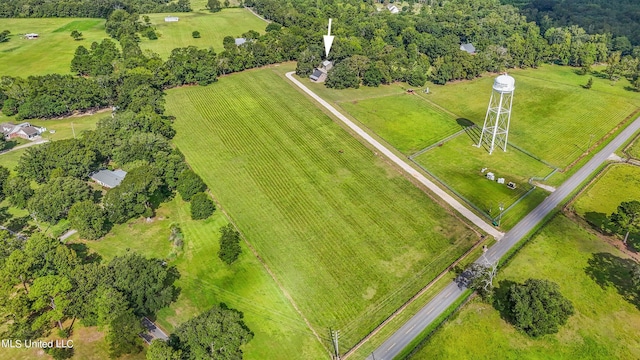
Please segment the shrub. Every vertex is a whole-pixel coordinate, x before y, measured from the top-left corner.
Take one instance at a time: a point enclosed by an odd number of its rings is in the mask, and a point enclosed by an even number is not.
[[[191,199],[191,218],[194,220],[206,219],[212,215],[216,208],[214,203],[206,193],[202,193],[195,194]]]
[[[220,229],[221,236],[220,241],[220,249],[218,253],[219,258],[224,262],[229,265],[233,263],[239,256],[241,252],[241,249],[239,244],[240,240],[240,235],[234,228],[231,224],[228,224]]]
[[[192,37],[195,38],[200,38],[201,36],[200,32],[198,31],[193,31],[192,33]]]

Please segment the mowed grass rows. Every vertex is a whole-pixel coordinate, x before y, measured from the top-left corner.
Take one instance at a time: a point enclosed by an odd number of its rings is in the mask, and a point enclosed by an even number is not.
[[[207,87],[193,87],[169,90],[167,100],[168,113],[175,115],[178,134],[174,140],[196,172],[201,174],[215,195],[318,332],[324,335],[330,327],[341,330],[344,350],[352,345],[467,249],[477,239],[475,235],[409,182],[331,120],[275,73],[267,69],[235,74]]]
[[[379,135],[390,143],[395,145],[397,149],[406,154],[412,154],[449,136],[464,128],[467,123],[458,123],[454,116],[425,102],[422,98],[409,94],[389,96],[349,102],[341,102],[340,106],[368,127],[375,130]]]

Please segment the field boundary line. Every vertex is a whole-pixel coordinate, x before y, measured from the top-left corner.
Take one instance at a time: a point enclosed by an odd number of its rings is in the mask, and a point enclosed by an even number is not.
[[[477,124],[476,126],[475,124],[468,127],[462,129],[457,132],[437,141],[434,143],[422,149],[415,153],[410,155],[408,158],[412,161],[417,157],[425,153],[433,148],[451,140],[473,128],[477,128]]]
[[[418,95],[419,98],[433,106],[438,109],[456,118],[457,119],[466,119],[466,118],[454,113],[447,109],[441,106],[421,95]],[[475,122],[474,125],[476,125]]]
[[[420,290],[408,300],[361,340],[344,354],[341,358],[342,360],[346,359],[354,353],[372,337],[376,335],[378,332],[399,315],[410,305],[427,291],[438,281],[443,277],[463,260],[467,258],[471,253],[487,240],[487,237],[484,237],[478,241],[461,256],[452,263]]]
[[[333,106],[309,89],[303,84],[292,76],[295,73],[292,71],[285,74],[290,81],[319,103],[345,124],[362,139],[373,146],[407,173],[425,186],[446,202],[463,216],[487,233],[493,236],[498,240],[501,239],[504,234],[493,227],[449,194],[443,190],[395,154],[333,107]]]
[[[270,23],[273,21],[269,20],[268,20],[257,13],[251,8],[246,6],[242,7],[247,10],[260,19],[268,23]]]
[[[280,282],[270,268],[258,253],[256,249],[251,244],[232,218],[221,205],[221,204],[215,197],[209,189],[207,189],[207,193],[214,201],[217,205],[217,209],[219,209],[238,232],[249,249],[262,265],[269,275],[277,285],[287,300],[288,300],[295,310],[304,321],[313,334],[326,351],[331,355],[331,351],[326,347],[325,343],[299,308],[292,297]]]

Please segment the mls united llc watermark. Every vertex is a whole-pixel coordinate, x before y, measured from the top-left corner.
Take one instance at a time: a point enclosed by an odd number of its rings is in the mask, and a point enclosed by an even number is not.
[[[35,340],[27,339],[23,340],[17,339],[0,339],[0,348],[44,348],[74,348],[73,340],[51,340],[47,341],[43,340]]]

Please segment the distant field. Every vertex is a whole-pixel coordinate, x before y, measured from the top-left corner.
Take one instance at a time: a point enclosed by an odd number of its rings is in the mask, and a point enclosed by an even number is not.
[[[245,245],[241,244],[243,252],[238,261],[231,266],[227,266],[218,259],[218,229],[227,222],[222,213],[216,212],[212,218],[202,221],[190,220],[187,203],[177,198],[161,205],[151,223],[141,219],[133,220],[121,225],[116,225],[106,237],[98,241],[81,241],[75,236],[72,241],[82,243],[102,256],[105,261],[129,251],[134,251],[149,257],[166,258],[173,251],[168,239],[172,222],[179,224],[184,234],[184,248],[170,264],[177,266],[181,276],[176,285],[182,289],[178,301],[158,312],[158,323],[169,332],[185,321],[221,302],[244,313],[244,321],[254,333],[254,338],[243,348],[244,358],[249,360],[306,358],[317,359],[327,355],[303,321],[287,301],[262,266]]]
[[[267,23],[243,8],[224,9],[217,13],[211,13],[207,10],[195,11],[199,9],[194,5],[194,12],[190,13],[168,14],[148,14],[154,27],[158,30],[159,40],[142,39],[140,46],[143,50],[147,49],[159,54],[164,58],[168,57],[173,49],[192,45],[201,48],[213,47],[217,53],[223,51],[223,37],[228,36],[239,37],[250,29],[263,34]],[[179,22],[165,22],[164,18],[169,15],[179,16]],[[199,31],[202,38],[195,39],[191,36],[193,31]]]
[[[80,44],[89,47],[93,41],[99,41],[107,36],[104,30],[104,19],[49,18],[27,19],[6,19],[0,19],[0,31],[9,30],[11,34],[9,41],[0,44],[0,76],[5,75],[26,77],[30,75],[42,75],[52,73],[58,73],[65,74],[70,73],[70,64],[76,49]],[[72,30],[82,31],[84,39],[77,41],[69,36]],[[34,40],[26,40],[22,35],[26,33],[39,33],[39,38]]]
[[[341,343],[345,351],[468,248],[477,238],[418,189],[325,115],[272,70],[266,69],[235,74],[207,87],[187,87],[168,91],[167,112],[176,116],[175,126],[178,132],[174,141],[195,171],[203,177],[215,195],[283,285],[318,332],[324,336],[329,327],[341,330]]]
[[[559,333],[535,339],[517,331],[500,317],[499,313],[490,305],[476,300],[465,306],[438,331],[411,360],[448,359],[577,359],[640,359],[640,346],[637,335],[640,330],[640,310],[621,295],[631,282],[627,267],[632,261],[610,246],[563,216],[558,216],[536,236],[530,242],[505,269],[498,274],[497,282],[504,280],[521,282],[531,277],[551,280],[559,284],[562,293],[571,300],[575,308],[575,313]],[[586,274],[588,270],[598,281]]]
[[[402,94],[404,95],[389,96],[349,102],[341,102],[340,106],[403,153],[410,154],[435,143],[444,138],[464,128],[466,124],[457,122],[455,117],[448,113],[431,105],[416,95]]]
[[[432,149],[415,158],[416,161],[491,217],[496,217],[499,213],[499,206],[501,202],[506,209],[533,187],[527,183],[530,177],[543,177],[549,174],[553,169],[517,150],[509,147],[507,152],[498,151],[491,155],[484,149],[473,146],[477,141],[478,131],[469,130],[468,134],[460,135],[454,139]],[[531,203],[530,208],[535,207],[543,198],[539,196],[528,196],[522,201]],[[499,177],[505,178],[505,184],[499,184],[486,178],[488,172],[494,173],[496,181]],[[512,190],[505,185],[509,182],[517,183],[517,188]],[[486,167],[485,173],[480,171]],[[508,220],[506,215],[502,220]],[[520,217],[515,217],[516,222]]]
[[[569,68],[553,66],[545,66],[537,69],[514,71],[510,73],[516,80],[516,87],[509,138],[510,142],[519,146],[558,167],[562,168],[568,165],[585,151],[589,145],[597,141],[640,107],[640,94],[621,89],[621,83],[611,87],[610,81],[594,77],[594,85],[590,91],[580,87],[588,80],[588,76],[578,76]],[[492,75],[478,79],[439,86],[431,85],[431,94],[418,93],[418,94],[460,116],[469,119],[482,127],[493,81]]]
[[[640,200],[640,167],[620,164],[612,166],[584,192],[580,196],[573,205],[576,212],[588,221],[597,226],[603,223],[610,214],[616,211],[618,205],[624,201]]]

